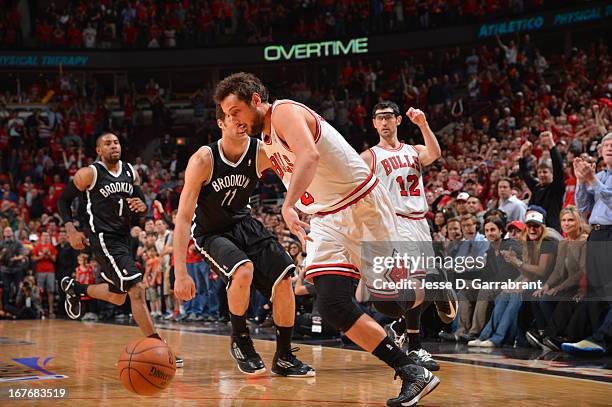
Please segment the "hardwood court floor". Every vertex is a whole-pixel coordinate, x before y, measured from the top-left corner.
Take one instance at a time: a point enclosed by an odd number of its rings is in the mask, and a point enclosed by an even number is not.
[[[318,369],[316,378],[296,379],[264,376],[258,379],[249,379],[238,371],[229,355],[229,337],[173,330],[160,331],[175,351],[184,357],[186,367],[179,370],[171,386],[157,397],[151,398],[136,396],[123,389],[118,379],[115,364],[123,345],[141,336],[136,327],[59,320],[0,322],[0,395],[0,405],[128,406],[132,407],[181,405],[196,406],[384,406],[386,400],[399,392],[399,380],[394,382],[392,371],[366,352],[302,345],[298,356]],[[599,382],[441,361],[441,369],[438,373],[441,383],[436,390],[420,402],[419,406],[610,406],[612,397],[612,384]],[[8,388],[31,388],[67,387],[70,392],[69,399],[57,401],[22,401],[18,403],[6,400]],[[269,367],[273,355],[274,342],[256,340],[256,347]],[[54,375],[64,375],[68,377],[50,380],[5,381],[34,374],[46,379]],[[27,369],[24,364],[43,366],[38,369]]]

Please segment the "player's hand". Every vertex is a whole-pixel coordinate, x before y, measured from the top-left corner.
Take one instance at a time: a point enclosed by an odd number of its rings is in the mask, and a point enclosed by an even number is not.
[[[406,114],[411,121],[416,125],[420,127],[425,125],[427,124],[427,120],[425,115],[424,112],[419,109],[415,109],[411,107],[407,112]]]
[[[174,293],[176,297],[184,301],[191,300],[195,295],[196,291],[194,282],[192,278],[186,273],[176,276],[175,280],[174,289]]]
[[[309,228],[309,224],[306,223],[300,220],[297,213],[293,207],[283,205],[281,212],[284,220],[291,233],[298,237],[300,241],[303,248],[307,247],[306,246],[306,240],[313,241],[307,234],[304,228]]]
[[[76,231],[75,231],[71,233],[69,231],[68,235],[68,239],[70,244],[73,249],[77,250],[81,250],[90,245],[89,241],[82,232]]]
[[[126,200],[131,211],[135,213],[139,213],[147,211],[147,205],[139,198],[126,198]]]

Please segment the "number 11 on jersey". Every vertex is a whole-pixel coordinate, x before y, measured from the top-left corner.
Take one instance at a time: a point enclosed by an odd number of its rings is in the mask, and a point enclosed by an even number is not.
[[[221,205],[224,206],[227,199],[227,206],[230,206],[232,201],[236,195],[237,189],[232,189],[234,190],[227,191]],[[231,196],[228,201],[228,197],[230,196],[231,194]]]

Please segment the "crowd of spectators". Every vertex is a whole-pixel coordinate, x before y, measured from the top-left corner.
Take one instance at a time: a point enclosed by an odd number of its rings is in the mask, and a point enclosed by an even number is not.
[[[527,11],[541,10],[548,6],[556,6],[556,2],[545,0],[507,0],[469,1],[411,0],[369,0],[351,1],[305,0],[282,2],[243,0],[210,0],[180,1],[158,0],[97,0],[93,1],[71,0],[60,6],[53,2],[38,2],[38,8],[31,10],[34,46],[41,48],[166,48],[276,42],[291,38],[297,41],[415,30],[476,22],[521,14]],[[16,1],[8,1],[7,7],[0,12],[0,46],[12,48],[22,47],[24,43],[20,26],[21,18]]]
[[[572,290],[578,300],[584,297],[584,278],[578,265],[571,273],[556,261],[561,253],[579,265],[581,248],[559,251],[568,240],[582,241],[586,229],[573,209],[576,180],[571,163],[576,156],[600,166],[598,146],[602,136],[612,128],[610,54],[606,42],[594,42],[588,47],[544,56],[528,36],[470,50],[452,49],[413,57],[394,69],[380,62],[347,61],[336,77],[322,75],[316,87],[286,82],[281,71],[271,93],[304,101],[340,130],[359,151],[374,143],[368,113],[373,103],[381,99],[397,100],[401,105],[421,107],[435,125],[444,156],[424,172],[433,238],[448,253],[475,249],[488,252],[498,271],[515,277],[524,273],[544,282],[546,289],[534,297]],[[94,83],[81,83],[66,74],[53,83],[33,85],[24,92],[29,101],[48,101],[49,109],[25,117],[3,107],[0,111],[0,178],[0,224],[5,232],[2,246],[3,317],[54,316],[58,311],[53,282],[73,273],[83,282],[99,278],[95,261],[70,249],[56,215],[57,198],[78,167],[92,162],[91,139],[102,131],[116,129],[129,141],[133,133],[133,120],[138,110],[136,91],[122,93],[120,107],[126,115],[120,126],[110,116],[103,89]],[[191,255],[189,270],[198,283],[198,297],[185,305],[174,299],[170,289],[172,213],[176,210],[184,175],[170,136],[163,138],[159,155],[150,160],[134,159],[134,166],[141,176],[149,212],[147,222],[133,230],[134,252],[145,271],[151,312],[155,318],[182,321],[227,320],[227,306],[223,288],[200,257]],[[521,343],[523,331],[535,337],[545,335],[554,344],[562,337],[578,337],[593,326],[562,332],[564,317],[595,310],[551,310],[544,305],[528,306],[511,293],[486,298],[484,303],[469,293],[461,293],[462,311],[455,331],[446,330],[441,337],[486,346]],[[277,205],[283,190],[269,173],[258,190],[260,202],[253,212],[280,240],[300,265],[303,251],[286,229]],[[297,273],[294,279],[304,325],[320,323],[312,306],[313,291]],[[192,95],[194,121],[210,131],[214,128],[204,113],[210,106],[210,88],[205,87]],[[86,319],[119,317],[129,311],[92,300],[87,307]],[[270,304],[254,292],[249,316],[261,324],[269,321]],[[143,98],[152,105],[169,97],[154,80],[146,85]],[[402,125],[400,137],[411,143],[420,142],[412,127]],[[528,324],[517,326],[519,311],[530,307],[533,316]],[[527,241],[555,241],[551,246],[527,245]],[[564,224],[564,217],[573,217],[574,229]],[[488,319],[489,303],[494,304],[492,319]],[[14,102],[15,95],[5,95],[5,102]]]

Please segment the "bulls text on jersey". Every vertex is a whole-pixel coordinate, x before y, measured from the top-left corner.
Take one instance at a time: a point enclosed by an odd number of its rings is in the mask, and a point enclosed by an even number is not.
[[[380,162],[384,169],[387,176],[391,174],[395,170],[402,168],[411,168],[421,174],[421,166],[417,156],[406,154],[389,157],[381,160]]]

